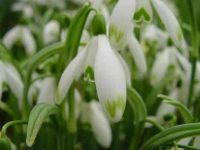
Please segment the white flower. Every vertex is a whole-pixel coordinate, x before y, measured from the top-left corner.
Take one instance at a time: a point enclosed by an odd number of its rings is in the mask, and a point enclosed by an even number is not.
[[[72,83],[76,78],[80,77],[80,74],[89,66],[93,68],[94,72],[98,96],[103,106],[110,117],[111,120],[116,121],[120,120],[124,111],[126,102],[126,77],[121,62],[110,45],[108,39],[105,35],[99,35],[98,37],[94,37],[86,48],[79,53],[71,62],[67,67],[62,75],[58,85],[57,95],[56,97],[57,103],[61,103],[61,101],[65,98]]]
[[[3,43],[4,43],[6,47],[11,48],[12,48],[17,41],[20,41],[24,47],[24,48],[26,52],[28,56],[29,54],[29,56],[35,53],[36,49],[36,44],[33,36],[29,29],[26,26],[18,25],[8,31],[3,38]]]
[[[132,20],[135,9],[135,0],[119,0],[115,7],[114,8],[110,17],[109,28],[109,37],[113,46],[118,49],[122,48],[126,45],[127,37],[128,34],[133,31],[133,25]]]
[[[152,85],[156,85],[156,84],[160,83],[165,76],[168,70],[170,65],[172,66],[176,66],[176,57],[177,49],[173,47],[166,47],[162,52],[158,52],[158,54],[157,55],[151,71],[151,83]]]
[[[59,34],[59,23],[57,21],[53,20],[49,22],[45,25],[43,33],[43,39],[45,44],[49,44],[58,40]]]
[[[133,32],[133,23],[132,21],[133,15],[135,11],[135,7],[136,5],[134,0],[131,1],[127,0],[119,0],[115,7],[114,8],[111,15],[109,25],[109,36],[111,43],[112,47],[113,47],[118,51],[124,49],[125,46],[128,46],[131,53],[139,70],[141,74],[144,74],[147,70],[146,60],[143,49],[140,45],[136,38],[134,37]]]
[[[150,46],[152,46],[156,48],[157,49],[162,48],[167,46],[168,38],[169,38],[167,33],[163,31],[154,25],[152,24],[151,24],[147,26],[146,27],[142,32],[142,41],[146,43],[151,44]]]
[[[105,35],[101,35],[92,38],[85,50],[80,51],[80,52],[72,61],[65,70],[60,79],[56,99],[57,103],[61,103],[61,102],[67,94],[70,87],[72,83],[75,78],[79,77],[82,72],[89,66],[93,68],[98,97],[102,105],[106,111],[110,119],[115,122],[119,121],[122,117],[125,108],[126,102],[126,84],[130,85],[130,72],[125,62],[119,55],[117,51],[126,45],[129,45],[131,50],[132,55],[136,58],[136,63],[143,74],[147,70],[145,57],[142,49],[137,40],[133,36],[130,32],[132,33],[133,29],[132,17],[135,9],[135,2],[127,0],[120,0],[116,5],[114,9],[110,18],[109,25],[109,38]],[[121,47],[116,47],[117,44]],[[111,44],[113,47],[112,49]]]
[[[125,108],[126,100],[126,78],[123,69],[122,65],[117,57],[115,53],[112,49],[107,38],[104,36],[99,36],[98,41],[98,46],[94,70],[96,87],[97,89],[97,93],[101,103],[107,111],[109,115],[110,118],[114,121],[119,121],[121,118]]]
[[[159,52],[156,57],[155,61],[152,68],[151,75],[151,81],[152,85],[158,84],[163,78],[165,76],[168,69],[169,64],[170,62],[169,57],[169,53],[168,49],[166,50],[162,51],[164,52]]]
[[[37,100],[38,105],[40,103],[45,103],[45,102],[50,104],[54,104],[55,90],[55,84],[56,86],[55,78],[51,77],[46,77],[48,78],[45,78],[42,82],[39,93]]]
[[[32,9],[31,5],[30,5],[25,2],[21,1],[19,2],[18,2],[13,5],[12,6],[12,10],[15,11],[22,11],[24,16],[28,18],[31,18],[33,16],[34,12],[33,7]]]
[[[145,58],[143,49],[140,44],[137,40],[133,35],[129,35],[131,36],[128,39],[128,45],[131,53],[140,72],[141,73],[143,74],[147,72],[147,69],[146,58]]]
[[[137,4],[136,2],[137,6],[136,4],[136,11],[134,15],[134,20],[136,25],[138,26],[142,26],[144,24],[151,22],[153,14],[152,16],[152,9],[150,3],[150,1],[148,0],[136,0]]]
[[[16,69],[10,64],[6,62],[0,61],[0,75],[1,73],[0,82],[0,95],[1,97],[2,87],[2,83],[4,83],[9,86],[9,87],[18,100],[19,107],[20,105],[21,107],[22,95],[23,87],[23,83],[21,79],[20,75]]]
[[[165,26],[170,36],[174,43],[177,47],[181,47],[183,42],[183,34],[180,26],[176,18],[172,12],[167,6],[165,3],[160,0],[151,0],[152,4],[157,12],[161,20]]]
[[[85,106],[82,113],[82,117],[85,117],[83,118],[82,118],[85,123],[89,123],[91,125],[92,131],[93,132],[96,139],[99,144],[100,145],[105,148],[109,148],[111,144],[112,140],[112,137],[111,128],[109,124],[109,122],[106,116],[103,111],[102,107],[101,106],[98,102],[94,101],[92,101],[88,104],[85,104]]]

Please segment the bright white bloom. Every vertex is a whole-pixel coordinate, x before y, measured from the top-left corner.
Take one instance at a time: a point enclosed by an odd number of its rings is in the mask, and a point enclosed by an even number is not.
[[[58,40],[59,36],[59,23],[55,20],[53,20],[49,22],[45,25],[43,33],[43,39],[45,44],[49,44],[54,42]]]
[[[137,40],[133,35],[129,35],[131,36],[128,39],[128,45],[131,53],[140,72],[141,73],[143,74],[146,73],[147,69],[146,60],[144,54],[143,49],[140,44]]]
[[[174,14],[162,0],[136,0],[136,11],[134,15],[134,20],[136,25],[142,25],[151,22],[152,18],[152,10],[151,5],[154,7],[158,15],[166,28],[168,32],[170,37],[174,43],[177,47],[182,47],[183,43],[183,36],[182,31],[178,22]]]
[[[163,31],[154,25],[152,24],[151,24],[147,26],[146,27],[143,31],[142,34],[142,41],[148,44],[152,44],[149,46],[152,46],[156,48],[157,49],[162,48],[167,46],[168,38],[169,38],[167,33]]]
[[[109,28],[109,36],[111,43],[112,47],[113,47],[118,51],[124,49],[125,46],[128,46],[130,51],[141,74],[142,74],[146,73],[147,69],[146,60],[143,49],[140,45],[136,38],[134,37],[133,32],[133,24],[132,20],[136,5],[134,0],[133,1],[125,0],[119,0],[119,1],[114,8],[110,17]]]
[[[149,0],[136,0],[137,4],[136,2],[137,6],[136,4],[136,11],[134,15],[134,20],[136,25],[140,26],[147,23],[151,22],[153,14],[152,16],[152,10],[151,5]]]
[[[1,98],[2,87],[2,83],[4,83],[9,86],[9,87],[18,100],[19,107],[20,105],[21,107],[22,95],[23,87],[23,83],[21,79],[20,75],[16,69],[10,64],[6,62],[0,61],[0,75],[1,73],[0,82],[0,96]]]
[[[61,102],[67,94],[70,87],[72,83],[88,66],[92,67],[94,71],[94,75],[97,91],[98,96],[101,103],[108,115],[111,120],[116,122],[121,120],[125,108],[126,102],[126,84],[130,85],[130,73],[128,68],[125,62],[117,52],[120,48],[115,46],[121,43],[123,48],[124,44],[123,41],[130,46],[131,52],[131,53],[137,57],[136,62],[137,66],[141,68],[142,72],[146,72],[146,63],[142,48],[140,46],[137,40],[129,33],[133,31],[132,24],[132,16],[135,9],[135,5],[134,1],[120,0],[116,5],[114,9],[110,18],[109,31],[110,42],[106,35],[100,35],[97,37],[93,37],[86,48],[79,53],[72,61],[65,70],[61,77],[58,87],[56,99],[57,103],[61,103]]]
[[[81,51],[72,61],[65,70],[60,79],[57,92],[57,97],[56,97],[58,104],[62,101],[67,94],[70,87],[73,81],[78,77],[80,77],[80,75],[88,66],[93,67],[98,96],[101,102],[109,116],[113,121],[119,121],[121,118],[125,108],[126,100],[126,77],[121,63],[115,52],[110,46],[107,36],[102,35],[93,38],[87,48]]]
[[[108,113],[110,117],[113,121],[119,121],[121,118],[125,108],[126,100],[126,78],[121,64],[115,53],[111,47],[108,40],[105,36],[100,36],[98,39],[98,46],[96,58],[95,62],[95,66],[94,70],[96,87],[97,89],[97,93],[101,103],[108,112]]]
[[[40,89],[37,101],[38,105],[40,103],[45,103],[45,102],[50,104],[54,104],[55,90],[56,90],[55,86],[56,86],[55,78],[51,77],[46,77],[48,78],[45,78],[42,82]]]
[[[183,42],[183,34],[180,26],[176,18],[172,12],[167,6],[165,3],[160,0],[151,0],[151,1],[159,16],[166,28],[171,38],[176,46],[181,47]]]
[[[94,101],[92,101],[88,104],[85,104],[85,106],[82,113],[83,116],[81,117],[84,117],[83,120],[85,123],[89,123],[91,126],[93,132],[96,139],[99,144],[100,145],[105,148],[109,148],[111,144],[112,140],[112,137],[111,128],[109,124],[109,122],[106,116],[103,111],[102,107],[101,106],[98,102]]]
[[[131,33],[130,32],[132,33],[133,29],[133,25],[132,20],[135,9],[135,1],[133,0],[119,0],[115,7],[114,8],[110,17],[109,30],[109,37],[113,46],[119,50],[125,46],[127,41],[127,35]]]
[[[35,53],[36,49],[36,44],[33,36],[29,29],[26,26],[18,25],[8,31],[3,38],[3,43],[4,43],[6,47],[11,48],[12,48],[17,41],[20,41],[24,47],[24,48],[26,52],[28,56],[29,54],[29,56]]]
[[[170,63],[169,54],[170,51],[168,49],[166,50],[162,51],[164,52],[159,52],[156,57],[154,64],[152,68],[151,75],[151,81],[152,85],[154,85],[160,82],[164,77],[165,76],[168,69]]]
[[[25,2],[22,1],[18,2],[13,5],[12,6],[12,10],[15,11],[22,11],[23,15],[26,17],[31,18],[33,16],[34,12],[34,11],[31,5],[30,5]]]

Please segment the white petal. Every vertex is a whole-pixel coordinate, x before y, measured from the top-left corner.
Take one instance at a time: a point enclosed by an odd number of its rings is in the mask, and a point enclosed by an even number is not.
[[[140,44],[135,37],[131,34],[128,39],[128,45],[131,53],[140,72],[143,74],[147,72],[147,67],[146,60],[143,49]]]
[[[150,3],[150,1],[148,0],[137,0],[136,10],[134,16],[134,20],[136,24],[136,25],[140,26],[147,23],[151,22],[153,14],[152,16],[152,9]]]
[[[20,77],[20,75],[14,67],[7,63],[4,63],[5,67],[5,69],[4,67],[6,77],[5,80],[7,81],[5,81],[11,89],[14,94],[17,98],[19,103],[19,106],[21,106],[22,97],[23,87],[23,83]]]
[[[117,4],[116,5],[113,10],[110,18],[109,29],[109,36],[111,40],[112,44],[113,45],[117,48],[125,46],[125,43],[127,38],[127,34],[132,31],[133,25],[132,20],[135,9],[135,0],[119,0]]]
[[[183,36],[182,31],[178,22],[176,18],[172,12],[167,6],[165,3],[160,0],[152,0],[152,3],[156,10],[159,16],[166,28],[171,38],[176,46],[181,47],[183,42],[182,43],[183,39]]]
[[[84,49],[76,56],[66,68],[63,73],[60,79],[58,86],[56,98],[56,102],[60,104],[67,94],[70,87],[72,83],[75,79],[77,77],[79,77],[83,70],[85,65],[85,60],[87,55],[87,51],[88,50]]]
[[[37,101],[38,105],[40,103],[45,103],[54,104],[55,92],[55,78],[51,77],[47,77],[49,78],[45,78],[42,82],[42,85],[41,86],[39,95]]]
[[[125,61],[121,56],[122,55],[117,55],[122,65],[126,78],[126,82],[128,86],[131,86],[131,73],[128,65]]]
[[[14,44],[20,37],[21,33],[21,27],[19,26],[15,26],[15,27],[11,29],[7,32],[3,38],[3,43],[4,43],[6,47],[11,48]]]
[[[59,23],[57,21],[53,20],[49,22],[45,25],[43,33],[43,39],[45,44],[47,44],[57,41],[59,36]]]
[[[93,131],[97,141],[101,146],[105,148],[109,148],[111,144],[112,138],[111,128],[109,124],[109,122],[106,117],[101,108],[101,107],[98,102],[93,101],[89,103],[90,107],[90,112],[91,110],[90,116],[90,120],[92,128]]]
[[[125,108],[126,100],[126,79],[123,68],[118,58],[115,54],[110,45],[107,37],[103,35],[102,35],[98,37],[98,48],[95,62],[95,66],[94,71],[97,93],[101,103],[102,104],[111,120],[116,121],[116,122],[120,120],[123,114]]]
[[[149,46],[152,46],[158,49],[162,47],[165,47],[167,45],[168,39],[169,38],[167,33],[163,31],[154,25],[153,24],[149,25],[144,29],[144,31],[142,33],[142,40],[149,44],[153,44]]]
[[[94,64],[97,51],[98,43],[98,38],[97,37],[93,37],[90,41],[87,47],[88,52],[87,55],[85,66],[85,70],[88,66],[92,66],[90,67],[94,68]]]
[[[29,55],[29,56],[34,54],[36,50],[36,44],[33,36],[30,31],[27,27],[23,27],[22,35],[23,33],[22,39],[24,46],[24,47],[26,51],[27,55]]]
[[[177,51],[176,56],[181,66],[184,70],[184,72],[188,74],[189,73],[190,75],[191,69],[191,65],[187,58],[178,52]]]
[[[166,73],[168,69],[168,67],[170,63],[169,52],[167,48],[166,50],[165,50],[162,52],[158,53],[155,61],[152,68],[151,75],[151,84],[154,85],[158,83],[162,80]]]

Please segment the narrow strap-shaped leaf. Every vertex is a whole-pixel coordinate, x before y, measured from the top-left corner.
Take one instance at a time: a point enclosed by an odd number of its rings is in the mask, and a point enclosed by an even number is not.
[[[39,131],[43,123],[47,117],[51,115],[52,114],[59,113],[59,109],[55,106],[48,104],[43,103],[43,104],[36,105],[32,110],[30,114],[27,128],[27,132],[26,143],[28,146],[32,146]]]
[[[128,88],[128,100],[131,106],[134,113],[135,122],[134,133],[131,145],[131,149],[137,149],[140,141],[140,139],[143,133],[144,129],[144,120],[146,119],[147,113],[145,105],[141,97],[137,92],[137,91],[132,88]]]
[[[67,36],[67,39],[65,49],[62,54],[61,56],[62,60],[60,61],[62,61],[64,66],[60,66],[63,67],[60,69],[63,69],[71,60],[76,54],[77,53],[80,42],[81,37],[86,21],[89,14],[91,10],[93,10],[95,9],[90,7],[92,6],[88,3],[86,3],[79,11],[71,22],[69,28]]]
[[[172,99],[167,96],[163,95],[158,95],[159,98],[163,99],[163,102],[174,106],[175,107],[180,111],[183,117],[185,122],[187,123],[191,123],[195,120],[194,119],[191,112],[189,111],[185,105],[184,105],[179,101]]]
[[[164,145],[164,144],[168,144],[176,140],[177,140],[188,137],[200,135],[200,123],[189,123],[191,124],[178,125],[167,129],[157,134],[150,139],[145,143],[143,145],[140,149],[141,150],[151,150],[158,149],[158,147]]]
[[[23,110],[22,114],[23,112],[23,116],[26,120],[28,111],[27,109],[29,108],[27,108],[28,104],[28,93],[30,86],[32,74],[33,70],[37,67],[37,65],[47,58],[48,57],[56,53],[62,49],[63,49],[64,45],[62,42],[57,42],[59,43],[56,43],[47,47],[46,47],[38,52],[38,53],[33,56],[28,63],[28,67],[27,72],[25,76],[24,86],[23,93],[22,106]]]

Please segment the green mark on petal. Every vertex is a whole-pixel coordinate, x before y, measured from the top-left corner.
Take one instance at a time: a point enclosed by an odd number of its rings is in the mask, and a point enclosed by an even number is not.
[[[141,8],[139,9],[138,9],[134,15],[134,19],[137,24],[140,25],[141,25],[145,22],[147,22],[147,23],[151,21],[151,16],[145,8]]]
[[[117,28],[116,26],[112,25],[111,24],[109,31],[109,36],[110,38],[114,38],[117,43],[121,41],[120,40],[124,37],[124,33]]]
[[[105,100],[104,105],[107,111],[111,118],[112,119],[116,119],[117,116],[116,116],[118,112],[119,112],[123,113],[125,108],[125,103],[126,105],[125,98],[123,96],[119,96],[116,100],[108,100],[110,99]]]

